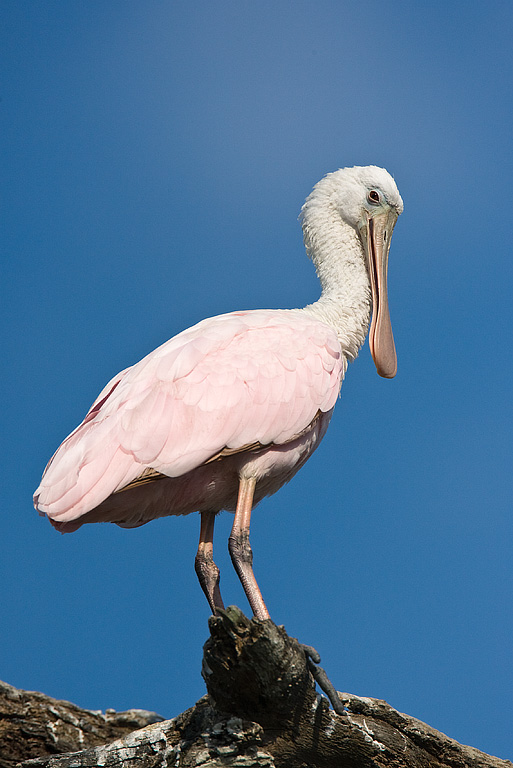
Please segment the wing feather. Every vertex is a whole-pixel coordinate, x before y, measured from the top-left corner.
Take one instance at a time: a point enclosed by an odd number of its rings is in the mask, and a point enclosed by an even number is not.
[[[39,510],[62,521],[70,521],[96,506],[108,496],[133,481],[145,471],[153,470],[171,476],[180,476],[227,450],[236,453],[251,445],[283,444],[293,439],[309,425],[319,412],[327,412],[334,406],[346,366],[336,335],[330,327],[298,310],[262,310],[220,316],[202,322],[165,343],[137,364],[114,377],[99,395],[82,423],[63,443],[49,464],[34,498]]]

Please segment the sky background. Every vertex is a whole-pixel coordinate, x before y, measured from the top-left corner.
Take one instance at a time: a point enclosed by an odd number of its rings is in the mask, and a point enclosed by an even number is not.
[[[255,571],[273,619],[302,641],[316,646],[336,689],[381,699],[459,740],[504,758],[513,758],[511,380],[513,373],[511,333],[512,83],[511,2],[303,2],[221,2],[19,0],[4,5],[1,37],[3,161],[2,396],[2,492],[0,584],[0,679],[93,709],[141,707],[174,717],[206,692],[199,672],[209,610],[194,573],[199,516],[162,519],[135,530],[95,524],[63,537],[33,511],[31,498],[47,461],[112,376],[202,317],[238,309],[303,306],[319,296],[315,273],[304,253],[297,216],[304,200],[321,176],[342,166],[378,164],[393,173],[406,205],[393,236],[389,271],[389,295],[400,370],[393,381],[378,378],[367,345],[349,370],[325,442],[291,483],[256,509],[252,525]],[[225,602],[249,610],[226,553],[232,516],[226,513],[217,521],[215,550]]]

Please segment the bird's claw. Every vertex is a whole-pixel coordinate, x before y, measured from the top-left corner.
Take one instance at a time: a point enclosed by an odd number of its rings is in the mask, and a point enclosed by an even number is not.
[[[319,664],[321,660],[320,654],[316,650],[316,649],[311,646],[302,643],[300,644],[304,651],[309,662],[310,660],[316,664]]]
[[[347,715],[346,711],[340,699],[336,690],[327,675],[324,669],[318,665],[320,661],[320,654],[311,646],[300,644],[306,655],[307,665],[314,679],[321,689],[326,695],[330,702],[335,712],[340,715]]]

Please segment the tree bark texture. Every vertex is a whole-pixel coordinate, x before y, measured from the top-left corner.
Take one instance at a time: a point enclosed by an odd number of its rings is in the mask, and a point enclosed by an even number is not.
[[[131,710],[124,712],[109,710],[104,714],[83,709],[69,702],[56,700],[41,693],[20,690],[0,681],[0,768],[11,768],[24,760],[37,756],[44,757],[78,750],[95,745],[100,745],[126,735],[149,724],[163,720],[158,714],[139,710]]]
[[[462,745],[412,717],[397,712],[384,701],[339,693],[345,708],[344,714],[336,714],[316,691],[304,648],[271,621],[248,620],[237,608],[232,607],[209,620],[210,636],[204,647],[203,673],[208,693],[196,705],[172,720],[162,721],[156,714],[134,710],[124,713],[95,713],[37,694],[29,694],[6,686],[0,689],[0,768],[10,768],[18,762],[25,768],[159,768],[219,768],[223,767],[332,768],[513,768],[513,764]]]

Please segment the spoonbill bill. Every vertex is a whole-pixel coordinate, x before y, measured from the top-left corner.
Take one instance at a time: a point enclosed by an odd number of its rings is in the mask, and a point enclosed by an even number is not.
[[[392,230],[404,206],[395,182],[385,169],[370,166],[338,169],[318,182],[300,211],[306,249],[315,266],[323,290],[318,301],[300,309],[238,311],[206,319],[180,333],[111,380],[97,398],[81,424],[62,443],[48,465],[34,497],[35,508],[60,532],[70,532],[89,522],[109,522],[131,529],[159,517],[200,512],[201,524],[195,570],[213,613],[224,607],[219,587],[219,571],[213,559],[214,517],[223,509],[236,513],[228,544],[230,554],[254,615],[261,620],[270,617],[254,575],[249,535],[252,508],[291,479],[317,447],[329,424],[348,363],[354,360],[367,335],[372,308],[369,345],[379,376],[394,378],[397,364],[387,300],[387,266]]]

